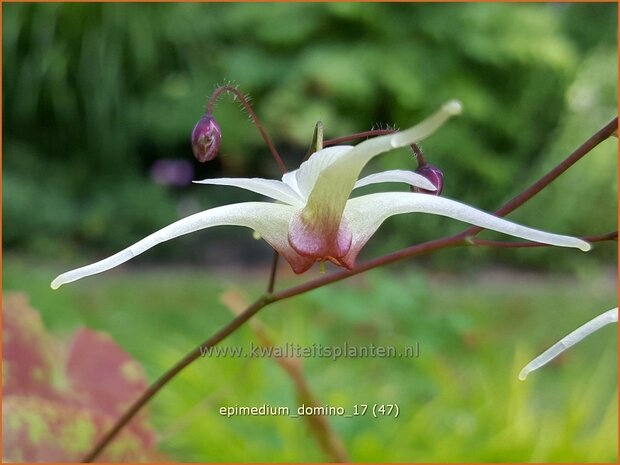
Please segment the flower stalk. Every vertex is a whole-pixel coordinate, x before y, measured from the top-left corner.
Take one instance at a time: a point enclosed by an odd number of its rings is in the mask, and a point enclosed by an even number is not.
[[[253,123],[258,130],[263,140],[267,146],[278,167],[282,173],[286,173],[288,170],[280,155],[274,145],[255,112],[252,107],[247,97],[240,92],[237,87],[229,84],[218,86],[212,94],[206,106],[206,115],[212,115],[217,101],[223,94],[227,93],[232,94],[235,99],[239,101],[244,108],[248,113]]]

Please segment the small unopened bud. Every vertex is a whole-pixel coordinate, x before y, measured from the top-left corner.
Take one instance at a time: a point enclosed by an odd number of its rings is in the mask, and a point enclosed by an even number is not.
[[[219,150],[221,143],[221,130],[216,120],[210,113],[203,115],[193,129],[191,138],[193,154],[199,162],[206,162],[215,158]]]
[[[414,172],[421,175],[427,179],[436,187],[435,191],[419,188],[411,185],[411,192],[434,194],[432,195],[440,195],[443,189],[443,178],[444,180],[443,172],[438,168],[433,165],[425,164],[419,167]]]

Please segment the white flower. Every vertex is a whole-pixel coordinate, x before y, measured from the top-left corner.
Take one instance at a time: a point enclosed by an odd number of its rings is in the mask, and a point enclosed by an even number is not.
[[[349,199],[353,189],[371,184],[386,182],[403,182],[432,192],[436,187],[422,176],[412,172],[400,170],[383,171],[358,180],[361,171],[372,158],[396,148],[408,146],[430,135],[447,120],[461,111],[460,103],[452,100],[423,122],[407,130],[367,140],[355,146],[334,146],[317,151],[296,170],[285,174],[281,181],[257,178],[222,178],[199,181],[204,184],[235,186],[264,195],[279,202],[250,202],[227,205],[200,212],[178,221],[150,235],[124,250],[99,262],[70,271],[57,277],[51,285],[54,290],[66,283],[116,267],[160,243],[185,234],[209,227],[225,225],[245,226],[254,230],[287,260],[297,274],[307,270],[317,261],[329,261],[352,270],[359,252],[387,217],[403,213],[420,212],[445,216],[517,237],[548,244],[590,250],[590,245],[580,239],[543,232],[507,221],[452,200],[422,193],[402,192],[376,193]]]
[[[594,318],[578,328],[563,338],[525,366],[521,371],[518,376],[520,380],[525,380],[529,373],[545,365],[569,348],[594,332],[607,325],[613,323],[617,323],[618,319],[618,308],[616,307]]]

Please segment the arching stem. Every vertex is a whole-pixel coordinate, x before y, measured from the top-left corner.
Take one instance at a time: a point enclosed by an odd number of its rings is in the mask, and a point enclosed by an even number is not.
[[[270,151],[276,163],[283,174],[289,171],[287,168],[270,138],[264,129],[258,117],[254,111],[248,100],[235,86],[229,85],[224,85],[216,88],[209,100],[206,109],[207,113],[212,114],[215,104],[220,96],[225,93],[231,93],[239,100],[248,113],[253,123],[257,128]]]

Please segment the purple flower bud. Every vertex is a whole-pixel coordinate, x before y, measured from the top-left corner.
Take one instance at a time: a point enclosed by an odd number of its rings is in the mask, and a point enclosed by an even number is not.
[[[436,187],[436,191],[432,191],[412,186],[411,187],[412,192],[433,194],[434,195],[440,195],[443,189],[443,182],[444,176],[442,171],[438,168],[433,165],[426,164],[418,168],[414,171],[427,179]]]
[[[191,138],[193,154],[199,162],[206,162],[215,158],[219,150],[221,143],[221,130],[216,120],[210,113],[203,115],[193,129]]]

